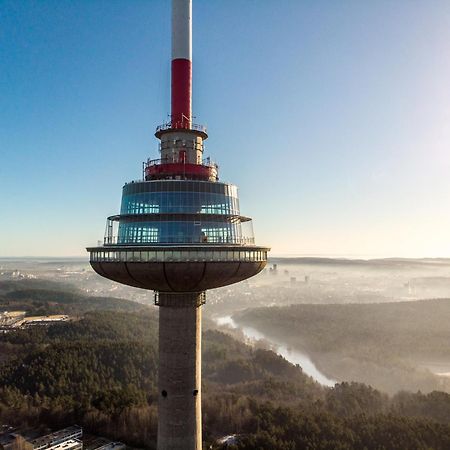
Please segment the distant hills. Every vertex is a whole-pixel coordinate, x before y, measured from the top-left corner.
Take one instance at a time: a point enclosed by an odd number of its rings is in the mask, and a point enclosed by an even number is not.
[[[335,258],[319,257],[273,257],[269,259],[269,263],[297,264],[314,265],[350,266],[381,266],[390,267],[407,266],[440,265],[438,266],[446,265],[450,266],[450,258],[390,258],[368,259]]]
[[[89,296],[83,293],[74,285],[57,281],[37,279],[23,279],[15,281],[0,281],[0,310],[11,310],[12,308],[27,311],[28,315],[73,314],[77,315],[82,314],[88,311],[99,310],[130,311],[139,311],[143,309],[143,306],[135,302],[120,298],[108,297]]]

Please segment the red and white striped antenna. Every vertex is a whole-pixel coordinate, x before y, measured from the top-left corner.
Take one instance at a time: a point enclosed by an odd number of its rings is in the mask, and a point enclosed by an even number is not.
[[[172,0],[172,52],[171,75],[171,128],[191,128],[192,112],[192,0]]]

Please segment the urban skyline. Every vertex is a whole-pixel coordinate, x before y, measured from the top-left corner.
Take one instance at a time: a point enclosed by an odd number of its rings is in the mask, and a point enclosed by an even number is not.
[[[206,121],[211,134],[206,152],[220,162],[221,180],[236,182],[241,189],[241,207],[255,219],[259,241],[272,243],[273,256],[287,254],[402,256],[450,256],[449,218],[450,166],[450,95],[446,86],[450,75],[450,5],[445,2],[408,2],[367,4],[322,2],[308,3],[267,1],[262,3],[238,2],[199,2],[194,12],[194,90],[193,109],[199,123]],[[2,212],[0,256],[82,256],[86,245],[95,245],[106,217],[117,210],[119,201],[110,188],[141,177],[136,162],[157,155],[157,141],[152,135],[153,124],[165,121],[161,111],[168,111],[170,91],[168,61],[170,25],[160,18],[170,16],[170,2],[135,3],[131,2],[42,2],[29,4],[6,1],[0,23],[4,34],[1,46],[4,69],[0,74],[0,92],[4,101],[0,116]]]

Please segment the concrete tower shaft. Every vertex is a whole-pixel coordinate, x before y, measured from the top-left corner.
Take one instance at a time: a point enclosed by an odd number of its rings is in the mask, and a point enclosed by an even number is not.
[[[172,0],[172,52],[171,75],[171,120],[172,128],[191,128],[192,108],[192,0]]]
[[[160,393],[158,409],[158,450],[202,450],[201,411],[201,310],[202,294],[185,294],[159,293],[158,303],[160,307],[159,318],[159,353],[158,384]]]

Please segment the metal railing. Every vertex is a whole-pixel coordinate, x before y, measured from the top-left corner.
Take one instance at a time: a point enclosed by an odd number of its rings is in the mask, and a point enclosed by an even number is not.
[[[127,262],[150,263],[173,262],[263,262],[267,261],[267,248],[235,247],[214,248],[209,247],[202,248],[198,246],[191,249],[183,248],[167,248],[163,247],[148,249],[142,249],[130,247],[123,247],[118,249],[106,248],[96,248],[90,249],[90,262]]]
[[[150,158],[145,162],[144,163],[145,167],[156,165],[176,163],[189,164],[189,163],[184,160],[179,158],[178,155],[172,157],[174,158],[168,158],[150,159]],[[218,169],[218,164],[212,161],[211,161],[210,157],[207,157],[202,160],[201,164],[202,166],[211,167]]]
[[[114,235],[116,236],[105,236],[103,243],[105,245],[143,245],[176,244],[216,244],[249,245],[254,245],[255,241],[254,237],[234,237],[212,236],[189,237],[185,236],[181,237],[177,236],[164,236],[160,238],[153,236],[144,237],[146,236],[135,237],[121,236]]]
[[[207,127],[203,125],[199,124],[191,123],[189,124],[184,122],[172,124],[172,122],[168,121],[170,122],[167,122],[157,126],[156,131],[157,132],[169,130],[174,129],[178,129],[182,130],[182,129],[198,131],[206,134],[207,132]]]

